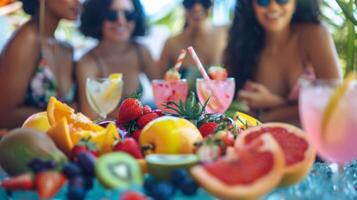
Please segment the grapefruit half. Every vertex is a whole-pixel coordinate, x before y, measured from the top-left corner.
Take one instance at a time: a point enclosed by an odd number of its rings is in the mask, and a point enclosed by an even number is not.
[[[256,199],[270,191],[279,184],[284,172],[284,157],[283,152],[279,145],[271,135],[264,135],[259,139],[248,145],[233,149],[232,147],[226,156],[212,163],[193,167],[190,171],[193,177],[210,193],[222,199]]]
[[[255,140],[255,139],[267,134],[269,134],[273,136],[279,144],[283,151],[285,156],[285,172],[280,186],[287,186],[298,182],[307,175],[312,166],[315,159],[316,152],[312,146],[309,143],[306,137],[306,133],[302,130],[292,125],[283,123],[265,123],[265,124],[245,130],[236,141],[235,146],[237,147],[248,144]]]

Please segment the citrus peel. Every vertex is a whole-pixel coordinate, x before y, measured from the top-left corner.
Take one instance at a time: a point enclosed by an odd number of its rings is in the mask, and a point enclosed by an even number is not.
[[[348,74],[342,83],[338,86],[336,88],[331,96],[323,113],[322,121],[321,126],[321,135],[323,139],[327,140],[329,134],[325,134],[327,133],[326,129],[330,121],[333,114],[337,108],[339,103],[340,102],[347,91],[349,86],[352,81],[356,79],[356,73],[353,72]]]

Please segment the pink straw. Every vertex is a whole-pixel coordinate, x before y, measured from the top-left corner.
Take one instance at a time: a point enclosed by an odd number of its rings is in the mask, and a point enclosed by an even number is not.
[[[209,80],[210,80],[210,79],[204,68],[195,51],[191,45],[189,48],[188,46],[188,50],[192,57],[194,62],[198,68],[198,69],[203,77],[204,79]]]
[[[179,71],[180,67],[181,67],[187,51],[184,49],[182,49],[177,59],[176,63],[174,67],[176,71]]]

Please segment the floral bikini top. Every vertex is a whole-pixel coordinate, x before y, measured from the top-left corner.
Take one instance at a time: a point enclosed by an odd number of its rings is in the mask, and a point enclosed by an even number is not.
[[[25,104],[28,105],[35,106],[41,108],[46,108],[49,100],[51,96],[54,96],[62,102],[71,103],[75,100],[75,86],[76,85],[72,84],[68,92],[65,96],[59,96],[57,91],[58,89],[58,85],[55,78],[54,74],[49,67],[47,61],[40,55],[40,59],[39,65],[34,72],[34,74],[29,84],[25,101]]]

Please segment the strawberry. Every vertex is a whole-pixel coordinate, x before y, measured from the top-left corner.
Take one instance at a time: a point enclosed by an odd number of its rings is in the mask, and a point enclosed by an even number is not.
[[[66,180],[65,176],[61,173],[56,171],[45,171],[47,172],[42,172],[37,174],[35,178],[35,184],[37,191],[38,194],[41,199],[48,199],[52,197],[61,189],[64,184]]]
[[[203,138],[207,137],[209,135],[213,134],[218,126],[219,125],[215,122],[205,122],[207,123],[203,123],[199,128],[199,130]]]
[[[212,162],[218,159],[222,154],[222,150],[220,146],[216,144],[204,144],[197,149],[196,154],[201,162],[206,163]]]
[[[132,133],[133,138],[137,141],[139,141],[139,138],[141,134],[142,129],[138,129]]]
[[[235,141],[234,138],[233,134],[229,133],[228,134],[222,137],[222,141],[223,141],[226,147],[229,146],[234,146]]]
[[[84,146],[80,145],[76,145],[72,148],[71,153],[71,158],[72,160],[76,158],[81,152],[87,152],[88,150],[88,148],[87,147],[83,145]]]
[[[179,72],[176,69],[172,68],[170,69],[166,72],[164,76],[164,80],[168,81],[169,82],[175,82],[179,80],[180,80],[181,76]]]
[[[143,107],[141,103],[138,99],[132,98],[126,98],[121,104],[119,108],[118,122],[123,125],[128,123],[132,121],[137,119],[138,117],[142,115],[143,111]]]
[[[147,114],[152,112],[152,108],[148,105],[144,105],[143,108],[143,115]]]
[[[208,74],[211,79],[216,80],[225,80],[227,78],[228,74],[225,68],[218,66],[213,66],[208,69]]]
[[[143,115],[140,117],[139,118],[137,122],[137,123],[140,129],[141,128],[142,128],[151,121],[159,117],[159,115],[153,112],[151,113],[150,113]]]
[[[10,190],[29,190],[33,189],[33,180],[31,175],[29,174],[24,174],[5,179],[0,182],[0,187]]]
[[[130,190],[125,192],[121,195],[120,200],[146,200],[149,198],[146,198],[143,194],[139,193],[141,192],[131,191]]]
[[[156,109],[151,112],[158,114],[160,116],[164,116],[164,112],[163,111],[159,109]]]
[[[144,158],[143,157],[143,156],[139,145],[134,138],[126,138],[114,146],[113,150],[116,151],[122,151],[127,153],[138,159]]]
[[[98,152],[94,143],[82,140],[79,143],[73,147],[71,151],[71,158],[72,160],[76,159],[78,155],[82,152],[89,152],[96,157],[100,156],[99,155],[99,152]]]

